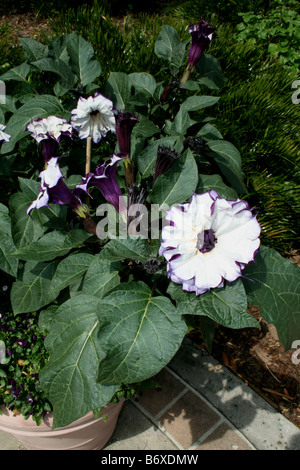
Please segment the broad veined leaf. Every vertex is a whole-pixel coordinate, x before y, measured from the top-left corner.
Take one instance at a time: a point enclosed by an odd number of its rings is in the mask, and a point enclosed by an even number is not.
[[[119,111],[124,111],[126,108],[131,96],[131,84],[129,80],[128,75],[122,72],[111,72],[107,80],[105,96],[109,97],[113,101],[115,106],[117,107]]]
[[[94,50],[90,43],[86,41],[80,36],[71,37],[67,43],[67,50],[70,57],[70,65],[77,76],[80,82],[84,86],[92,82],[99,76],[101,72],[101,67],[98,61],[94,57]]]
[[[117,389],[119,385],[101,385],[98,381],[98,374],[99,364],[105,355],[103,351],[102,346],[97,337],[98,333],[98,306],[99,298],[88,295],[78,295],[68,300],[58,308],[51,322],[51,329],[45,340],[45,345],[48,350],[50,358],[47,364],[42,370],[39,377],[42,388],[53,406],[53,428],[66,426],[90,411],[100,408],[108,403]]]
[[[46,58],[48,55],[48,46],[41,43],[31,38],[19,38],[19,40],[22,46],[24,57],[30,61],[31,62],[36,61],[40,59]]]
[[[198,181],[198,171],[197,166],[191,151],[188,148],[175,162],[172,167],[171,170],[160,176],[155,181],[151,195],[152,202],[159,205],[160,209],[178,203],[184,203],[187,199],[191,197],[196,188]]]
[[[157,56],[169,61],[173,65],[179,68],[182,63],[186,53],[186,42],[181,42],[177,32],[172,26],[167,25],[163,25],[160,32],[155,45],[155,53]]]
[[[52,279],[58,262],[44,263],[33,261],[29,261],[25,266],[22,282],[18,280],[12,284],[11,295],[11,302],[14,314],[16,314],[32,312],[41,308],[53,301],[57,297],[57,293],[51,292],[50,288]]]
[[[11,211],[12,236],[15,246],[19,249],[37,240],[44,234],[45,228],[41,225],[39,217],[36,210],[32,215],[32,217],[29,217],[26,212],[28,207],[30,203],[27,196],[23,193],[14,193],[10,198],[9,203]]]
[[[120,261],[126,259],[130,259],[142,262],[146,262],[153,253],[153,249],[146,239],[138,238],[131,238],[130,237],[123,239],[113,239],[108,242],[101,251],[100,258],[112,261]]]
[[[110,294],[101,299],[98,306],[99,310],[99,332],[98,339],[105,353],[105,357],[101,361],[99,369],[99,382],[109,384],[122,382],[129,383],[143,380],[157,374],[172,358],[179,348],[187,329],[186,325],[181,314],[166,297],[152,297],[151,290],[143,282],[121,284]]]
[[[200,194],[210,190],[215,190],[219,194],[221,198],[224,198],[233,200],[238,198],[238,195],[235,190],[225,184],[222,179],[220,175],[216,174],[213,175],[199,174],[199,178],[197,187],[196,192]]]
[[[288,350],[291,346],[293,341],[300,338],[300,268],[292,261],[284,258],[272,248],[261,246],[259,254],[255,258],[255,262],[248,265],[243,272],[245,276],[243,280],[250,303],[259,306],[260,313],[266,321],[276,326],[279,339],[283,346]]]
[[[75,84],[78,80],[76,76],[73,72],[71,67],[64,61],[60,59],[44,58],[39,60],[31,63],[34,66],[43,71],[51,72],[59,76],[62,80],[62,86],[68,87],[70,89],[75,86]]]
[[[218,97],[212,96],[208,96],[202,95],[204,96],[191,96],[186,99],[181,105],[181,109],[188,112],[197,111],[204,108],[212,106],[217,103],[220,98]]]
[[[9,80],[15,81],[26,82],[27,84],[27,77],[31,70],[30,65],[26,62],[25,62],[20,65],[14,68],[13,68],[2,75],[0,77],[1,80],[6,81],[11,81]]]
[[[82,290],[83,293],[93,295],[99,297],[103,297],[107,293],[117,286],[120,282],[120,278],[119,273],[121,265],[120,263],[109,261],[98,256],[94,258],[87,271],[83,281]]]
[[[18,267],[19,261],[15,257],[10,255],[16,250],[12,237],[11,232],[11,221],[8,208],[4,205],[0,203],[0,269],[9,274],[17,278]]]
[[[156,81],[154,77],[150,74],[142,72],[140,73],[133,73],[129,74],[129,79],[132,84],[137,91],[142,91],[142,92],[147,94],[148,95],[153,96],[156,89]]]
[[[230,183],[233,188],[238,192],[243,192],[246,190],[245,186],[243,182],[243,173],[241,167],[241,157],[240,153],[234,145],[227,141],[223,140],[208,140],[207,143],[208,147],[212,150],[213,154],[212,155],[217,164],[224,175]]]
[[[45,118],[51,115],[55,115],[59,117],[66,117],[67,115],[62,105],[56,97],[49,95],[38,95],[30,99],[13,114],[7,123],[5,132],[12,136],[9,142],[2,144],[1,153],[4,154],[13,150],[17,142],[28,134],[26,131],[26,126],[32,119]]]
[[[59,292],[63,289],[79,279],[86,273],[94,258],[92,254],[79,252],[81,253],[77,253],[71,254],[59,262],[53,279],[51,285],[51,290],[55,292]]]
[[[224,288],[216,288],[201,295],[197,296],[193,293],[184,292],[181,286],[172,283],[169,285],[168,292],[177,302],[177,307],[183,314],[192,315],[199,315],[208,317],[218,323],[228,328],[234,328],[259,327],[259,323],[247,311],[247,296],[242,281],[238,280],[232,283],[227,283]]]
[[[23,260],[34,260],[38,258],[41,261],[49,261],[59,257],[64,256],[69,253],[70,250],[84,245],[84,243],[91,235],[80,229],[74,229],[67,233],[56,231],[48,232],[35,242],[20,248],[14,255]]]

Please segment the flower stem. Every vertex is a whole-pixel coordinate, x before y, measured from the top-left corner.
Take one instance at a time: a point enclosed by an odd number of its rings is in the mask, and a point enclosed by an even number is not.
[[[91,136],[89,136],[87,137],[86,148],[86,161],[85,172],[86,176],[90,171],[91,157]]]
[[[184,74],[181,79],[179,87],[181,88],[190,78],[192,70],[190,67],[187,67],[187,68],[184,73]]]

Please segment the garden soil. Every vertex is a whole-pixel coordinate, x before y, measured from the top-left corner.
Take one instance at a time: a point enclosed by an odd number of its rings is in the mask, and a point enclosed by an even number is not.
[[[275,409],[300,428],[300,364],[294,364],[291,357],[294,350],[286,351],[278,340],[275,328],[263,320],[259,313],[259,309],[255,306],[250,306],[249,311],[260,323],[261,329],[250,328],[235,330],[225,328],[221,326],[217,326],[214,338],[211,354],[222,364],[227,367],[268,402]],[[10,23],[16,39],[20,37],[31,37],[38,40],[41,33],[49,31],[47,20],[30,13],[24,13],[18,14],[17,11],[7,14],[0,11],[0,25]],[[195,330],[189,334],[193,340],[202,348],[206,350],[200,331]],[[295,262],[300,265],[300,252],[293,252],[290,257]]]

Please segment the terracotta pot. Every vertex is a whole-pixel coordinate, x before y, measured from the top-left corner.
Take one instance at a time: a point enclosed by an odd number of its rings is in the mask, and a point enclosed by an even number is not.
[[[93,413],[91,412],[67,426],[62,428],[51,429],[53,418],[51,413],[47,414],[42,422],[39,426],[30,418],[25,420],[22,415],[13,416],[13,413],[1,406],[2,415],[0,415],[0,430],[10,433],[24,445],[28,450],[99,450],[103,448],[112,435],[116,426],[119,414],[121,410],[125,400],[123,399],[116,403],[111,403],[105,408],[99,419],[95,419]]]

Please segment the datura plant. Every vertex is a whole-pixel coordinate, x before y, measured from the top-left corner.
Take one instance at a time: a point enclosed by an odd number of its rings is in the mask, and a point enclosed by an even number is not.
[[[173,358],[196,319],[205,318],[204,340],[208,342],[216,324],[231,328],[259,327],[259,323],[248,311],[249,304],[258,306],[262,317],[276,327],[281,344],[288,350],[300,336],[299,267],[262,243],[258,209],[249,206],[240,153],[232,143],[223,139],[208,111],[218,102],[218,91],[225,81],[219,63],[208,51],[216,35],[212,26],[201,19],[198,24],[190,25],[188,39],[182,40],[173,27],[164,24],[155,43],[155,54],[165,65],[158,79],[146,72],[122,73],[115,71],[104,77],[91,45],[76,34],[65,35],[46,46],[29,38],[21,40],[26,61],[0,77],[5,82],[8,93],[0,115],[1,158],[12,170],[7,180],[19,185],[0,208],[0,267],[10,280],[10,309],[16,315],[39,315],[39,325],[46,332],[45,345],[49,358],[39,374],[39,384],[53,408],[54,427],[65,426],[92,410],[97,410],[110,402],[122,384],[136,384],[153,377]],[[22,172],[17,173],[22,160]]]

